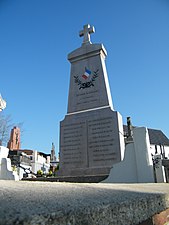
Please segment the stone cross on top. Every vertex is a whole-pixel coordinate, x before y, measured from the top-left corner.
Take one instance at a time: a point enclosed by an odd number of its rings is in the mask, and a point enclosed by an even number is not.
[[[89,25],[90,24],[87,24],[83,26],[83,30],[80,31],[79,34],[80,37],[84,36],[82,45],[87,44],[91,44],[90,38],[90,34],[95,32],[95,28],[94,27]]]

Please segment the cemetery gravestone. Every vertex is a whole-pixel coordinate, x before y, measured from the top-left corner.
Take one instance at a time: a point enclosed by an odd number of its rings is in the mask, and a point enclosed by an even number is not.
[[[2,142],[0,139],[0,180],[19,180],[19,179],[18,175],[16,171],[12,171],[11,162],[11,161],[8,157],[9,149],[3,146],[2,147]],[[0,94],[0,112],[6,108],[6,102],[2,97]]]
[[[111,96],[106,69],[105,60],[107,54],[103,44],[92,44],[90,40],[90,34],[94,32],[94,27],[90,27],[90,25],[85,25],[83,30],[80,32],[80,36],[84,36],[82,46],[69,54],[68,59],[71,64],[70,82],[68,104],[68,110],[64,120],[60,124],[60,175],[67,176],[76,176],[91,175],[108,174],[113,164],[122,160],[124,155],[124,149],[123,126],[121,115],[116,111],[114,111]]]

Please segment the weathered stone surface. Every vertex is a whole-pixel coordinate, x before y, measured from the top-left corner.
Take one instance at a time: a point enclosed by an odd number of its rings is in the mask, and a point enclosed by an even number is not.
[[[28,182],[0,181],[0,197],[1,201],[0,206],[0,225],[13,224],[33,225],[38,224],[43,225],[47,224],[64,225],[101,225],[105,224],[120,225],[135,225],[146,220],[155,214],[169,208],[169,184],[88,184],[53,183],[40,182]]]

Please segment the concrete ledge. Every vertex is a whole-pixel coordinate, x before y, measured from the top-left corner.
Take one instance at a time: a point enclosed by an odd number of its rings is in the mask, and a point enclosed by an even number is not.
[[[22,224],[26,225],[31,224],[38,224],[73,225],[106,225],[110,224],[119,225],[136,225],[148,219],[154,215],[169,208],[169,184],[79,184],[69,183],[29,182],[24,181],[20,182],[8,181],[0,181],[0,225],[9,224]]]

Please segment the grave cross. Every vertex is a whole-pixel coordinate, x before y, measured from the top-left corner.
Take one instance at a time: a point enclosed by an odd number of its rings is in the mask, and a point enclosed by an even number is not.
[[[87,24],[83,26],[83,30],[80,31],[79,34],[80,37],[84,36],[82,45],[87,44],[91,44],[90,38],[90,34],[95,32],[95,29],[92,25],[92,27],[88,24]]]

